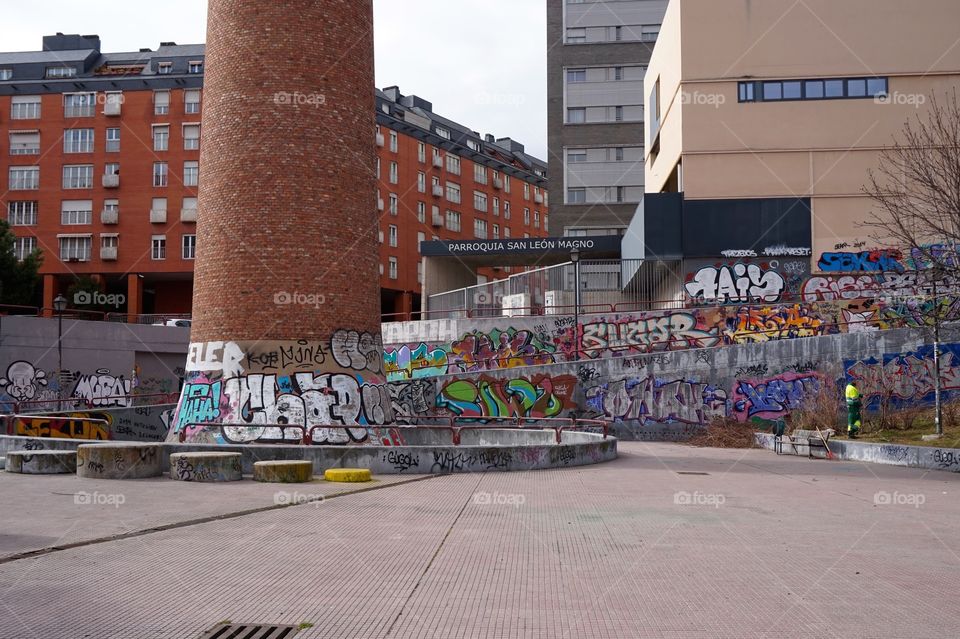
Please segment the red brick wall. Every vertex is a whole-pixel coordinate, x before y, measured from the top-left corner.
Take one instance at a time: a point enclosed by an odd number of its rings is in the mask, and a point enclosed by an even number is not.
[[[372,15],[371,0],[295,0],[254,4],[246,0],[211,0],[208,23],[200,194],[192,341],[322,338],[341,328],[379,332],[379,298],[376,225]],[[297,295],[313,295],[324,303],[276,303]]]

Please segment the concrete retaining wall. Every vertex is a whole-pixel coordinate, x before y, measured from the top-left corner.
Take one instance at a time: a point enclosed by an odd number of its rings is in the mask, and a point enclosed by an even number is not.
[[[828,445],[832,453],[840,460],[865,462],[953,472],[960,472],[960,449],[913,446],[894,444],[884,444],[844,440],[831,440]],[[768,433],[757,433],[756,437],[758,445],[774,451],[775,436]]]
[[[166,437],[175,404],[156,404],[156,405],[69,411],[58,413],[47,413],[31,417],[16,418],[0,416],[0,432],[27,437],[55,437],[71,439],[107,440],[145,442],[162,442]]]

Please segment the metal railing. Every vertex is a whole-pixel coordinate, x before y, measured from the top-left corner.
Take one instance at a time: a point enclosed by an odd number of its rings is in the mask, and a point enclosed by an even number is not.
[[[33,410],[48,410],[52,413],[80,410],[103,410],[161,405],[176,403],[179,398],[179,391],[170,393],[155,393],[133,394],[108,397],[110,404],[103,404],[103,400],[96,400],[74,397],[56,398],[36,400],[6,401],[0,401],[0,414],[7,413],[18,413],[25,408]],[[11,406],[8,411],[3,410],[3,406]],[[51,414],[46,417],[56,417],[57,415]],[[139,400],[150,400],[145,402]]]

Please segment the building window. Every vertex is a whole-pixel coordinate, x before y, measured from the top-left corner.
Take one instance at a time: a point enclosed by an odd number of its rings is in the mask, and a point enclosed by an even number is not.
[[[418,142],[418,161],[421,163],[425,163],[426,151],[425,143],[422,142]]]
[[[530,199],[530,184],[525,182],[523,186],[523,199],[529,201]]]
[[[390,151],[394,153],[398,152],[398,134],[394,131],[390,131]]]
[[[104,164],[104,175],[120,175],[120,164],[117,162],[113,162]]]
[[[39,167],[9,167],[8,179],[9,190],[37,190],[39,187]]]
[[[112,214],[119,214],[119,200],[115,199],[105,199],[103,207],[103,211]]]
[[[168,184],[168,166],[166,162],[155,162],[153,166],[153,187],[166,187]]]
[[[566,44],[578,44],[586,42],[586,28],[568,28],[566,32]]]
[[[9,80],[13,78],[13,69],[7,68],[0,68],[0,81],[5,81]]]
[[[40,152],[40,133],[37,129],[32,131],[10,131],[9,136],[9,151],[10,155],[38,155]]]
[[[661,25],[646,25],[641,27],[641,40],[647,42],[652,42],[657,40],[660,31]]]
[[[395,216],[398,215],[398,198],[397,194],[391,193],[389,196],[389,210],[390,214]]]
[[[436,134],[441,137],[445,139],[450,139],[451,135],[449,130],[443,127],[438,126],[435,130]]]
[[[451,231],[457,232],[461,232],[461,217],[460,213],[448,210],[446,213],[446,228]]]
[[[474,208],[478,211],[487,212],[488,201],[488,197],[485,193],[478,191],[474,191]]]
[[[90,128],[82,129],[68,129],[64,131],[64,153],[91,153],[94,149],[94,129]]]
[[[107,152],[120,152],[120,128],[108,128],[106,131],[106,143],[105,147]]]
[[[738,98],[740,102],[845,99],[863,99],[883,97],[888,94],[888,77],[870,78],[822,79],[800,80],[783,80],[740,82],[738,86]]]
[[[77,74],[77,69],[74,67],[69,67],[64,66],[60,67],[47,67],[45,73],[45,77],[51,79],[75,77]]]
[[[534,214],[534,227],[539,229],[540,225],[540,215],[539,211],[535,211]]]
[[[461,169],[461,161],[459,157],[448,153],[446,156],[446,170],[456,175],[460,175]]]
[[[14,256],[19,262],[24,260],[37,250],[37,237],[16,237],[14,243]]]
[[[101,258],[105,250],[113,250],[115,256],[118,248],[118,236],[115,234],[101,234],[100,238]]]
[[[495,239],[500,239],[500,228],[498,224],[493,224],[492,227],[492,238]]]
[[[167,210],[167,198],[152,198],[151,211],[152,212],[162,213],[165,217]]]
[[[188,234],[186,235],[182,235],[182,259],[187,260],[193,260],[196,256],[196,234]]]
[[[8,204],[8,223],[12,226],[35,226],[38,222],[38,201],[10,201]]]
[[[389,225],[388,234],[388,243],[390,247],[398,247],[398,229],[396,225]]]
[[[498,197],[494,197],[492,207],[493,211],[493,215],[498,217],[500,212],[500,200]]]
[[[422,248],[421,245],[426,239],[425,233],[423,232],[418,232],[417,235],[417,248],[418,252],[422,252]]]
[[[93,117],[95,113],[96,93],[74,93],[64,95],[64,118]]]
[[[190,61],[188,64],[188,74],[199,74],[203,72],[203,61]]]
[[[168,90],[154,91],[154,115],[165,115],[169,113],[170,93]]]
[[[172,74],[173,70],[173,66],[172,62],[159,62],[157,69],[159,75],[165,75]]]
[[[511,232],[509,227],[505,226],[503,228],[503,237],[506,238],[510,238],[511,236]]]
[[[61,211],[61,225],[88,225],[92,223],[92,200],[74,201],[67,200],[62,202]]]
[[[569,163],[583,163],[587,162],[587,151],[568,151],[567,158]]]
[[[529,226],[530,222],[530,209],[528,208],[524,208],[524,216],[523,220],[525,225]]]
[[[15,120],[34,119],[39,119],[41,116],[41,96],[13,96],[11,99],[11,119]]]
[[[586,188],[569,188],[567,191],[567,204],[586,204]]]
[[[474,164],[474,181],[479,184],[487,184],[487,169],[485,166],[478,164]]]
[[[475,237],[482,239],[487,239],[487,220],[476,219],[474,222],[474,233]]]
[[[183,126],[183,146],[184,150],[199,150],[200,146],[200,124],[191,124]]]
[[[509,194],[511,191],[511,177],[508,175],[504,175],[504,192]]]
[[[417,183],[417,188],[419,193],[425,193],[426,189],[426,174],[423,172],[418,172]]]
[[[503,206],[504,216],[503,216],[505,220],[509,220],[511,217],[511,205],[509,201],[504,201]]]
[[[61,261],[90,261],[91,257],[91,236],[64,236],[59,238],[60,257]]]
[[[189,186],[194,187],[198,186],[199,176],[199,163],[196,161],[184,161],[183,176],[183,180],[184,186]]]
[[[426,206],[424,202],[417,202],[417,218],[420,223],[425,223],[425,206]]]
[[[394,280],[398,279],[398,262],[397,258],[393,257],[388,257],[389,274],[389,278]]]
[[[201,97],[202,91],[199,89],[189,89],[184,91],[185,113],[188,114],[196,114],[200,113],[201,107]]]
[[[476,152],[480,152],[481,148],[481,144],[477,141],[470,139],[468,139],[466,143],[468,147],[472,150]]]
[[[62,183],[62,189],[89,189],[93,188],[93,165],[65,165],[63,168]]]
[[[167,151],[169,144],[169,126],[163,125],[165,126],[152,126],[153,151]]]
[[[586,69],[567,69],[567,83],[583,83],[587,81],[587,73]]]
[[[166,256],[165,252],[166,244],[166,238],[162,235],[152,236],[152,249],[151,256],[152,260],[164,260]]]
[[[446,182],[446,199],[453,203],[461,203],[461,195],[460,186],[456,184],[451,182]]]
[[[586,108],[568,108],[567,113],[568,114],[567,121],[568,124],[582,124],[586,122]]]
[[[391,184],[398,184],[398,163],[394,161],[390,165],[390,174],[389,178]]]

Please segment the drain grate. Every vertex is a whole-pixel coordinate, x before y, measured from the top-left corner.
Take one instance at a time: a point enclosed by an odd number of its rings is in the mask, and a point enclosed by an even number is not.
[[[707,472],[693,471],[675,471],[680,475],[708,475],[711,474]]]
[[[282,639],[293,636],[298,630],[296,626],[282,625],[227,624],[221,624],[207,631],[199,639]]]

